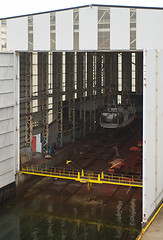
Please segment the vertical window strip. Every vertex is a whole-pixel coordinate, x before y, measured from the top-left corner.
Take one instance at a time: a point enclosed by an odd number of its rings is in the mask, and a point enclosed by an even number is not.
[[[131,91],[134,92],[136,91],[136,53],[132,53],[132,69],[131,67],[132,71],[132,87]]]
[[[73,12],[73,46],[74,50],[79,50],[79,9],[74,9]]]
[[[106,7],[99,7],[98,10],[98,48],[99,50],[110,49],[110,8]]]
[[[97,72],[97,56],[95,55],[93,55],[93,95],[95,96],[97,93],[96,89],[96,85],[97,81],[96,82]]]
[[[7,29],[6,20],[1,20],[1,49],[2,51],[6,51],[7,49]]]
[[[55,50],[56,48],[56,16],[54,12],[52,13],[50,13],[50,48],[51,50]]]
[[[48,93],[51,94],[53,93],[53,79],[52,72],[53,74],[52,70],[53,72],[52,63],[53,57],[52,52],[49,52],[48,55]],[[48,124],[50,124],[52,122],[53,118],[53,99],[52,97],[48,97]]]
[[[105,77],[104,64],[104,57],[102,54],[101,59],[101,92],[103,95],[104,91],[104,85]]]
[[[85,93],[85,97],[87,97],[87,51],[85,54],[85,87],[84,85]]]
[[[77,91],[77,53],[76,51],[74,54],[74,87],[75,91],[76,91]],[[75,100],[77,97],[77,93],[78,92],[75,92]]]
[[[33,16],[29,16],[28,19],[28,50],[31,51],[33,50]]]
[[[38,54],[37,52],[33,52],[32,55],[32,95],[33,97],[37,97],[38,95]],[[37,112],[38,110],[38,99],[34,99],[36,100],[32,100],[32,112]]]
[[[64,93],[64,95],[62,95],[62,101],[65,101],[66,97],[65,95],[66,85],[65,87],[66,83],[66,54],[64,51],[62,54],[62,90]]]
[[[118,53],[118,91],[122,91],[122,53]]]
[[[117,95],[117,104],[121,104],[122,100],[121,99],[121,95]]]
[[[136,48],[136,9],[130,9],[130,49],[135,50]]]
[[[51,94],[52,94],[53,86],[53,75],[52,77],[53,71],[53,64],[52,66],[53,62],[52,64],[53,59],[52,52],[49,52],[48,55],[48,93]]]

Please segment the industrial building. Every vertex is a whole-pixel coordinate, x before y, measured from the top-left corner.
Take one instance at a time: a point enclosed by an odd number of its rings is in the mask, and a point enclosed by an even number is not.
[[[4,187],[14,182],[16,174],[19,174],[20,166],[20,156],[26,152],[30,153],[34,151],[43,153],[48,151],[49,147],[55,143],[60,148],[66,143],[74,141],[96,131],[98,125],[99,115],[108,91],[116,92],[116,102],[121,104],[122,92],[125,87],[136,107],[137,114],[143,118],[143,207],[142,222],[146,223],[151,215],[163,200],[163,177],[162,172],[163,168],[162,157],[163,127],[162,81],[163,71],[163,30],[160,24],[163,20],[163,10],[155,8],[129,7],[94,5],[85,6],[10,18],[0,19],[0,141],[0,188]]]

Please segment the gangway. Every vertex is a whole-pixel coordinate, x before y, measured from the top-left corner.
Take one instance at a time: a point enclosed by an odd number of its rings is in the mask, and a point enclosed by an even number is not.
[[[134,176],[119,175],[109,174],[104,174],[104,172],[100,172],[100,173],[81,170],[82,171],[77,171],[74,169],[70,169],[62,168],[64,169],[58,168],[49,168],[51,169],[35,167],[31,166],[33,167],[28,167],[24,168],[24,166],[20,172],[24,174],[39,176],[44,177],[51,177],[59,179],[64,179],[78,181],[78,182],[92,184],[92,183],[101,184],[110,184],[126,186],[137,187],[142,187],[142,179],[134,178]]]

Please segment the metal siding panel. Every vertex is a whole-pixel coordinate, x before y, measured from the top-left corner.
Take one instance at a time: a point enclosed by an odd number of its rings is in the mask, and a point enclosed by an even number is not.
[[[8,173],[7,171],[7,173],[0,176],[0,188],[2,188],[2,187],[7,185],[15,181],[15,179],[14,172],[12,171]]]
[[[0,23],[0,52],[2,48],[1,47],[1,20]]]
[[[68,10],[70,11],[57,12],[56,15],[56,50],[73,50],[73,10]]]
[[[0,86],[1,86],[0,90],[0,94],[3,93],[5,93],[13,91],[13,79],[9,79],[4,81],[0,79]]]
[[[162,68],[163,60],[163,50],[160,50],[158,54],[158,104],[159,102],[158,107],[158,170],[157,168],[158,174],[158,181],[157,193],[158,197],[157,202],[158,204],[163,198],[163,163],[162,159],[163,153],[163,96],[162,92],[163,86],[163,80],[162,82],[163,76],[163,66]]]
[[[9,133],[4,132],[6,133],[0,135],[0,146],[3,146],[1,145],[6,146],[12,144],[14,144],[14,140],[15,142],[14,137],[14,133],[12,132],[7,132]]]
[[[130,49],[130,9],[115,8],[111,8],[110,11],[110,49]]]
[[[79,11],[79,50],[97,50],[98,48],[98,34],[97,36],[98,28],[97,24],[98,22],[98,8],[96,7],[90,7],[88,8],[80,8]]]
[[[33,16],[33,43],[34,41],[33,49],[36,50],[50,50],[50,14],[48,13],[49,14],[44,14]]]
[[[6,108],[0,109],[0,114],[1,118],[0,116],[0,121],[7,120],[5,119],[9,119],[14,116],[12,115],[14,114],[13,111],[13,107],[11,108]]]
[[[16,102],[15,95],[15,73],[14,69],[15,55],[12,53],[0,53],[0,157],[0,188],[9,184],[15,181],[15,145],[16,147],[15,138],[15,117],[16,111],[14,106]],[[14,107],[5,107],[8,106],[11,105]]]
[[[148,10],[141,9],[137,9],[137,14],[136,33],[136,48],[139,49],[163,49],[163,27],[162,29],[161,24],[163,21],[163,14],[162,10],[154,10],[146,9]]]
[[[0,57],[1,55],[0,60],[0,67],[2,67],[6,66],[7,68],[12,67],[13,67],[13,58],[12,54],[0,53]]]
[[[0,148],[0,157],[1,155],[0,162],[1,162],[10,158],[14,157],[14,146],[13,145],[10,145],[6,146],[2,146],[2,148]]]
[[[0,121],[0,135],[2,134],[6,134],[5,133],[13,131],[13,119],[10,120]]]
[[[3,82],[5,78],[5,80],[8,79],[13,79],[13,67],[11,66],[7,67],[3,66],[0,66],[0,80],[3,80]]]
[[[21,17],[23,18],[8,19],[7,22],[7,49],[8,51],[13,50],[28,50],[28,18],[26,17]]]
[[[143,98],[143,221],[146,222],[154,210],[155,208],[155,51],[146,51],[145,53],[144,66],[146,65],[145,69],[144,70],[144,77]]]
[[[3,107],[13,105],[14,93],[13,92],[11,93],[2,93],[4,94],[0,93],[0,108]]]

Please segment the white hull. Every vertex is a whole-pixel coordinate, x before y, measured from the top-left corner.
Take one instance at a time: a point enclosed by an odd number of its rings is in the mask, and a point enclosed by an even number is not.
[[[133,122],[134,118],[134,116],[129,119],[119,124],[115,123],[100,123],[101,127],[105,128],[110,129],[122,128],[128,125]]]
[[[119,106],[117,107],[107,107],[107,109],[104,109],[106,110],[102,112],[100,122],[101,127],[105,128],[110,129],[124,128],[125,127],[131,123],[132,123],[135,117],[135,112],[136,112],[134,107],[125,107]]]

